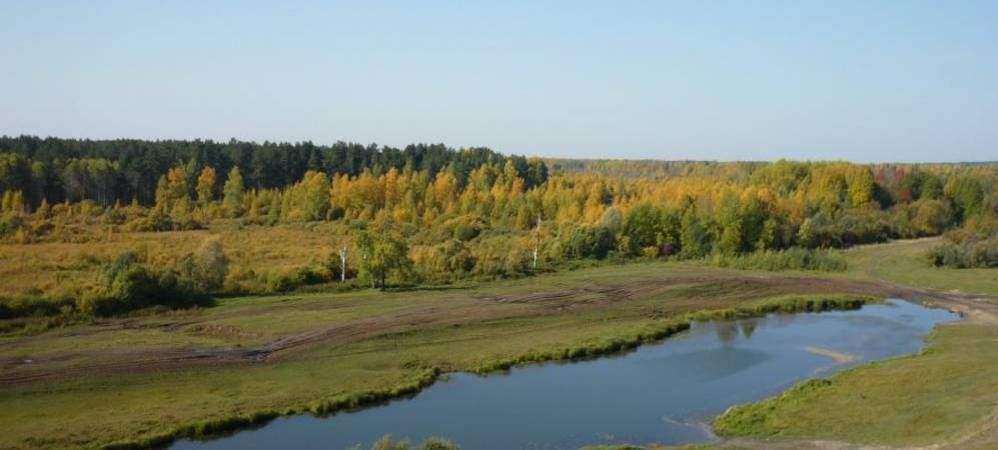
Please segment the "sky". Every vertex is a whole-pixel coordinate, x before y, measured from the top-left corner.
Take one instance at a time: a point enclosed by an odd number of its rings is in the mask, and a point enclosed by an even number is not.
[[[578,158],[769,160],[781,158],[911,162],[998,160],[998,1],[806,1],[424,1],[392,2],[204,1],[65,1],[5,0],[0,3],[0,134],[95,138],[191,139],[334,142],[339,140],[399,146],[414,142],[443,143],[453,147],[486,146],[505,153]]]

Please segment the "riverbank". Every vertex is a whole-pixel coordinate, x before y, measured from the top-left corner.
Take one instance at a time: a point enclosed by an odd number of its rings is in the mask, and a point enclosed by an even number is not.
[[[998,345],[998,304],[995,299],[998,288],[998,271],[991,269],[950,270],[927,267],[917,259],[936,239],[865,246],[848,251],[851,275],[889,282],[907,282],[916,287],[909,288],[911,297],[961,313],[963,320],[941,326],[928,336],[926,348],[918,354],[862,366],[839,373],[826,382],[805,383],[780,395],[757,403],[735,407],[719,418],[715,425],[720,433],[728,435],[732,444],[754,448],[767,448],[779,445],[798,445],[806,449],[811,441],[822,442],[817,448],[846,448],[850,444],[909,447],[930,446],[941,449],[988,449],[998,447]]]
[[[793,383],[821,373],[830,373],[849,365],[810,353],[800,347],[810,345],[852,354],[868,362],[910,353],[923,346],[921,339],[936,323],[958,319],[955,314],[902,301],[890,300],[853,309],[847,303],[845,311],[762,314],[751,312],[749,317],[698,322],[680,336],[605,357],[565,363],[523,365],[499,375],[483,377],[462,373],[452,374],[412,398],[361,411],[325,418],[302,416],[282,418],[265,426],[201,444],[188,441],[177,443],[176,450],[260,450],[285,446],[296,448],[364,448],[385,431],[417,441],[436,435],[445,436],[468,449],[493,450],[536,448],[573,449],[596,443],[661,443],[709,442],[713,435],[704,419],[721,413],[729,406],[779,393]],[[828,309],[834,305],[811,302],[808,308],[794,308],[792,303],[781,304],[781,309]]]
[[[963,313],[964,320],[939,326],[927,339],[927,345],[923,351],[913,355],[864,365],[839,373],[827,380],[805,382],[775,397],[756,403],[733,407],[715,421],[715,431],[728,437],[741,436],[760,440],[751,447],[815,440],[867,445],[917,447],[930,446],[941,449],[988,449],[998,447],[998,345],[998,307],[988,300],[957,294],[936,295],[932,303]],[[752,440],[732,439],[733,444],[750,445]]]

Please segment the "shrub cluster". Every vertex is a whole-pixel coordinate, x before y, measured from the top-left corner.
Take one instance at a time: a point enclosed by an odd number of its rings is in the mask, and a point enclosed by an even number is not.
[[[108,316],[150,307],[181,308],[211,304],[210,294],[222,288],[228,269],[228,261],[216,236],[206,240],[197,251],[183,257],[171,267],[154,269],[142,263],[142,258],[139,253],[132,251],[124,252],[112,261],[103,265],[96,283],[76,290],[54,295],[44,295],[40,292],[29,292],[15,297],[0,297],[0,319],[6,319],[81,314],[85,316]]]
[[[931,264],[938,267],[963,268],[991,268],[998,267],[998,221],[992,220],[988,221],[980,221],[968,223],[964,228],[947,234],[945,242],[931,249],[926,256]]]
[[[770,271],[793,270],[840,272],[846,270],[847,266],[846,260],[838,251],[825,249],[812,249],[796,247],[784,250],[770,250],[734,256],[729,256],[717,254],[712,257],[711,262],[715,265],[721,267],[728,267],[746,270],[765,270]]]
[[[989,238],[968,240],[958,243],[948,242],[939,245],[930,250],[927,256],[931,264],[938,267],[963,268],[991,268],[998,267],[998,235]]]
[[[102,269],[102,284],[78,298],[77,307],[82,313],[98,316],[106,316],[153,306],[164,306],[170,308],[180,308],[207,304],[210,299],[204,286],[198,283],[192,273],[181,270],[152,271],[140,264],[137,255],[133,252],[126,252]]]
[[[71,311],[74,306],[74,302],[73,298],[60,296],[56,297],[46,297],[36,293],[26,293],[20,295],[9,297],[0,296],[0,319],[8,319],[22,317],[44,317],[53,316],[65,312]]]
[[[308,265],[288,271],[282,272],[268,272],[266,280],[268,292],[288,292],[302,286],[319,284],[333,281],[337,275],[329,267],[320,265]]]

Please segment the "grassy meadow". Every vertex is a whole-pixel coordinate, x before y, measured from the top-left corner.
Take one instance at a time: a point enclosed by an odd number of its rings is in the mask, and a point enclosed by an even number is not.
[[[26,245],[11,243],[0,244],[0,276],[4,281],[0,286],[0,295],[15,295],[34,291],[47,294],[56,294],[64,287],[94,282],[101,267],[124,252],[133,251],[143,254],[151,265],[170,266],[181,257],[194,251],[208,236],[220,236],[223,247],[230,260],[230,277],[245,283],[256,283],[253,287],[262,292],[266,290],[263,274],[270,272],[286,272],[319,261],[325,261],[332,254],[337,237],[342,235],[342,224],[318,222],[275,227],[255,226],[242,227],[236,221],[219,221],[207,229],[150,233],[146,232],[126,232],[102,233],[96,228],[77,242],[43,242]]]
[[[191,231],[90,233],[87,238],[78,242],[47,242],[30,244],[0,243],[0,296],[13,296],[29,292],[56,294],[67,286],[77,286],[95,282],[102,267],[127,251],[139,252],[152,265],[169,266],[196,249],[210,236],[219,236],[230,262],[228,279],[242,289],[256,293],[267,293],[266,275],[270,273],[287,273],[306,266],[325,264],[333,257],[339,237],[344,233],[343,224],[323,222],[274,226],[240,226],[236,221],[218,221],[208,229]],[[990,269],[952,269],[931,267],[924,255],[941,241],[938,237],[861,246],[842,251],[829,251],[830,268],[816,266],[812,275],[841,272],[849,279],[882,279],[908,286],[975,293],[998,296],[998,271]],[[683,267],[710,265],[734,268],[765,269],[776,257],[763,262],[758,254],[741,257],[667,263]],[[596,261],[577,261],[570,264],[562,264],[558,269],[595,265]],[[339,283],[331,283],[317,290],[337,287]],[[770,270],[786,271],[782,266]]]
[[[980,294],[998,298],[998,270],[982,268],[954,269],[931,266],[928,262],[926,255],[932,248],[941,242],[942,238],[923,238],[925,239],[899,241],[883,244],[872,244],[857,247],[843,251],[849,263],[847,275],[851,277],[863,277],[886,280],[908,286],[936,289],[946,291],[954,290],[972,294]]]

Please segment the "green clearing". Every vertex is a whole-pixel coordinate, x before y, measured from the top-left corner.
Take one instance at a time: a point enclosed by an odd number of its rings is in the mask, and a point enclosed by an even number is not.
[[[815,382],[799,385],[779,396],[754,404],[734,408],[716,422],[716,430],[725,434],[764,438],[837,440],[868,444],[916,446],[950,443],[957,448],[993,448],[996,430],[987,418],[995,412],[998,397],[998,326],[962,323],[939,327],[929,338],[930,344],[921,354],[866,365],[836,375],[828,382]],[[976,441],[974,431],[982,432]]]
[[[849,263],[846,276],[882,279],[908,286],[946,290],[957,290],[963,292],[998,297],[998,269],[953,269],[931,267],[926,257],[927,252],[934,246],[942,242],[942,238],[927,238],[917,240],[899,241],[883,244],[874,244],[861,246],[844,251]]]
[[[433,289],[384,293],[375,291],[222,299],[217,307],[156,315],[108,319],[50,330],[40,334],[0,337],[1,380],[6,380],[0,392],[0,448],[96,447],[113,442],[149,443],[178,432],[190,436],[261,420],[276,414],[325,411],[410,391],[431,380],[435,371],[486,370],[508,366],[509,362],[597,354],[662,336],[688,313],[699,311],[763,310],[760,305],[798,304],[800,298],[827,297],[837,301],[863,294],[881,294],[879,284],[866,281],[877,258],[901,258],[925,240],[848,251],[850,270],[835,274],[752,272],[705,267],[692,263],[641,263],[583,269],[525,279]],[[780,420],[800,414],[782,404],[768,412],[781,427],[779,433],[739,428],[756,436],[811,437],[882,443],[920,442],[957,435],[993,409],[998,350],[986,348],[998,338],[998,326],[962,324],[945,327],[933,335],[931,351],[923,355],[863,367],[836,377],[832,388],[806,398],[813,415],[785,427]],[[245,348],[310,331],[337,328],[316,342],[271,354],[265,362],[148,369],[160,352]],[[876,400],[881,407],[878,418],[857,395]],[[916,271],[941,271],[963,278],[963,271],[915,266]],[[921,286],[936,286],[934,277],[915,277]],[[996,282],[980,282],[982,292],[996,292]],[[36,375],[49,376],[40,381],[9,380]],[[886,415],[883,411],[912,411],[908,414]],[[834,420],[837,416],[866,419]]]
[[[886,279],[899,284],[990,296],[991,304],[979,304],[986,314],[937,328],[927,339],[929,345],[919,354],[865,365],[837,374],[828,382],[805,382],[778,396],[756,403],[733,408],[715,422],[717,432],[731,436],[746,436],[769,440],[822,439],[874,445],[913,446],[939,445],[943,448],[998,448],[998,345],[998,321],[995,315],[995,298],[998,294],[998,269],[947,269],[930,267],[922,257],[938,238],[865,246],[846,251],[851,266],[846,276]]]

